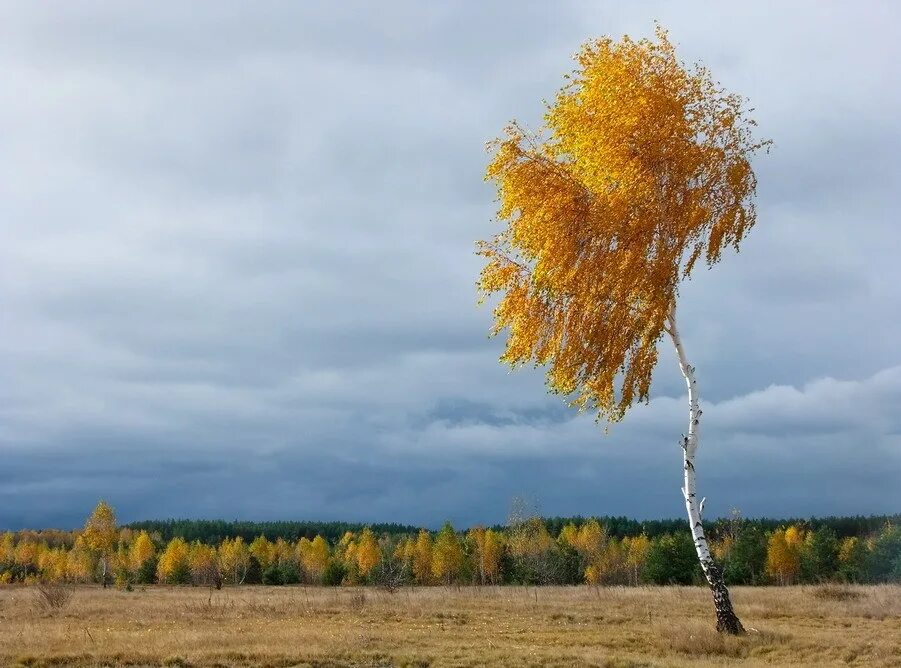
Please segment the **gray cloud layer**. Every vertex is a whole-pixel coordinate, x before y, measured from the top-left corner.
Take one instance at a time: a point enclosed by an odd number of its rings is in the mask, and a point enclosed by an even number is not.
[[[664,349],[651,405],[639,407],[606,438],[590,416],[576,416],[545,395],[540,372],[510,375],[496,363],[500,342],[486,339],[491,312],[475,308],[473,240],[492,233],[493,192],[482,180],[483,146],[512,117],[534,124],[581,42],[594,34],[650,34],[655,18],[668,27],[687,61],[703,60],[726,86],[749,96],[775,152],[759,161],[759,223],[741,253],[683,286],[681,312],[685,341],[699,371],[707,419],[698,464],[702,490],[714,515],[737,505],[750,515],[896,512],[901,504],[901,363],[897,343],[901,329],[896,194],[901,188],[898,8],[893,3],[724,6],[703,4],[394,3],[382,4],[211,3],[204,5],[6,5],[0,25],[0,350],[0,526],[76,524],[100,495],[112,501],[124,519],[164,516],[336,518],[424,523],[498,521],[515,493],[538,499],[544,512],[672,517],[680,512],[678,436],[686,416],[674,356]]]

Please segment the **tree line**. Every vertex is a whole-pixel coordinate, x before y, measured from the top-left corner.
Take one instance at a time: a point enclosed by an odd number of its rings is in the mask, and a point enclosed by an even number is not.
[[[215,545],[227,538],[240,538],[249,543],[259,536],[265,536],[270,542],[281,538],[287,541],[295,542],[305,537],[310,540],[320,535],[330,543],[336,543],[348,532],[359,533],[367,526],[377,535],[401,536],[418,533],[419,527],[396,523],[380,523],[368,524],[348,522],[296,521],[238,521],[191,519],[168,519],[131,522],[123,526],[136,532],[145,531],[167,542],[175,537]],[[839,538],[868,535],[879,531],[887,524],[901,524],[901,514],[861,516],[830,516],[819,518],[758,518],[742,520],[746,525],[756,527],[767,532],[790,525],[809,528],[824,527],[832,529]],[[684,530],[684,519],[638,520],[623,516],[597,516],[597,520],[604,526],[608,535],[620,539],[644,534],[651,539]],[[542,519],[550,533],[557,536],[566,524],[574,524],[579,527],[591,518],[581,516],[566,517],[546,517]],[[728,517],[710,521],[712,536],[719,536],[729,532],[736,518]],[[507,524],[495,524],[491,528],[496,531],[506,531]]]
[[[124,588],[154,584],[220,586],[250,584],[376,585],[391,588],[408,585],[588,584],[592,585],[701,584],[704,580],[690,534],[681,521],[638,522],[624,518],[543,518],[535,516],[513,517],[508,525],[458,531],[448,522],[437,532],[395,524],[365,526],[340,523],[186,521],[144,522],[118,527],[112,507],[100,501],[81,531],[11,531],[0,536],[0,583],[53,581],[110,583]],[[712,525],[711,550],[729,584],[778,585],[830,582],[901,582],[901,524],[899,515],[805,520],[750,520],[735,514]]]

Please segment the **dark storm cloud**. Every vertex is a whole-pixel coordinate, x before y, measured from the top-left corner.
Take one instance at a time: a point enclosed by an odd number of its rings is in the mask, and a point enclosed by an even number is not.
[[[901,187],[899,113],[895,6],[758,5],[752,8],[676,4],[408,3],[368,4],[209,3],[187,7],[143,5],[6,6],[0,24],[0,221],[0,526],[77,524],[98,496],[109,497],[124,519],[159,516],[288,517],[393,520],[418,523],[500,521],[513,494],[537,498],[544,513],[614,513],[646,517],[679,513],[677,437],[684,425],[683,387],[672,354],[664,347],[652,400],[604,437],[602,427],[546,396],[540,372],[509,374],[495,362],[502,342],[486,339],[491,310],[475,308],[473,240],[492,234],[493,191],[482,182],[483,146],[512,116],[533,125],[572,64],[570,56],[589,35],[650,34],[654,18],[668,26],[686,61],[704,60],[723,84],[751,97],[764,134],[777,140],[773,154],[759,158],[759,223],[740,253],[683,286],[680,311],[686,343],[699,371],[706,408],[699,477],[712,513],[737,505],[750,515],[898,511],[901,462],[897,333],[901,327],[895,194]]]

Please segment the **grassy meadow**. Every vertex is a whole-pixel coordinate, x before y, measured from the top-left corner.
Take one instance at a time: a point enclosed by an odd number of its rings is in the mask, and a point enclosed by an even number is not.
[[[180,666],[613,666],[717,666],[722,665],[901,666],[901,585],[733,588],[736,609],[750,631],[746,637],[726,637],[715,634],[709,591],[694,587],[619,588],[573,587],[417,587],[390,592],[372,588],[342,587],[244,587],[210,591],[206,588],[153,586],[131,592],[88,585],[75,587],[68,602],[58,609],[44,604],[36,587],[8,586],[0,588],[0,661],[2,665],[45,666],[161,665]]]

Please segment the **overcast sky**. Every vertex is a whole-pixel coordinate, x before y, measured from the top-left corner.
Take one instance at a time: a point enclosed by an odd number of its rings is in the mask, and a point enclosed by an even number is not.
[[[482,179],[486,144],[512,117],[534,126],[584,39],[604,35],[649,36],[659,19],[687,62],[702,60],[726,87],[750,97],[762,134],[775,140],[774,150],[754,163],[759,175],[758,223],[739,254],[700,272],[681,290],[680,321],[688,353],[697,367],[705,418],[698,459],[699,489],[712,516],[738,506],[746,515],[793,516],[901,511],[901,238],[897,202],[901,186],[901,6],[896,3],[509,3],[440,3],[3,3],[0,16],[0,527],[79,525],[99,497],[111,501],[123,521],[164,517],[394,521],[430,526],[502,521],[513,496],[527,496],[547,515],[622,514],[642,518],[681,516],[681,449],[687,406],[674,355],[664,346],[649,405],[636,408],[605,436],[603,426],[546,395],[541,371],[510,373],[496,361],[502,341],[489,339],[490,309],[476,307],[474,240],[493,234],[494,191]]]

